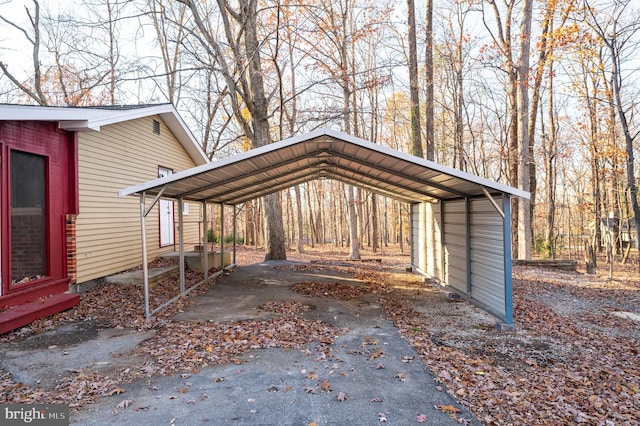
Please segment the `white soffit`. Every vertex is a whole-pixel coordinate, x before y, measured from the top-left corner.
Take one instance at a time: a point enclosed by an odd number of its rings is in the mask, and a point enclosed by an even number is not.
[[[164,188],[163,197],[197,201],[205,201],[235,205],[315,179],[333,179],[406,202],[435,201],[477,196],[483,196],[485,192],[529,198],[529,193],[367,141],[330,129],[319,129],[312,132],[271,144],[239,154],[121,190],[119,196],[135,195],[144,192],[149,195],[156,195]]]

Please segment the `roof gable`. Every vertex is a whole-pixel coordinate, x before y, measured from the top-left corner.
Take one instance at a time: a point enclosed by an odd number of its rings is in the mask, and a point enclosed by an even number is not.
[[[202,165],[208,163],[209,161],[192,134],[174,107],[170,104],[108,107],[49,107],[26,105],[18,105],[0,104],[0,120],[25,121],[50,121],[57,122],[60,129],[77,132],[98,131],[104,126],[156,115],[160,116],[196,164]]]
[[[137,194],[143,192],[153,196],[161,193],[165,197],[197,201],[207,200],[213,202],[229,204],[237,204],[291,187],[315,179],[328,178],[364,188],[380,194],[406,202],[433,201],[479,196],[489,193],[499,193],[528,198],[529,193],[417,157],[379,145],[330,129],[319,129],[313,132],[264,146],[241,154],[183,171],[120,191],[121,196]]]

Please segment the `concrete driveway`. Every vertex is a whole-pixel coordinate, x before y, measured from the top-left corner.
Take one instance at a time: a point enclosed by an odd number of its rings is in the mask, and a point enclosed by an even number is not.
[[[346,274],[322,268],[314,269],[314,265],[272,261],[239,268],[218,280],[216,284],[174,319],[181,321],[210,321],[264,318],[275,314],[256,309],[268,301],[296,300],[312,307],[303,316],[329,323],[345,331],[331,344],[316,342],[301,350],[266,349],[254,350],[243,357],[241,364],[227,364],[204,368],[196,373],[146,379],[123,385],[125,394],[103,398],[71,416],[71,423],[82,425],[139,425],[143,424],[210,425],[338,425],[374,425],[378,424],[405,425],[419,424],[426,417],[426,424],[477,424],[476,420],[439,385],[411,346],[403,339],[384,313],[372,294],[349,300],[304,296],[291,291],[290,286],[298,282],[323,282],[362,285]],[[89,354],[98,347],[90,340],[61,347],[67,356],[86,353],[89,361]],[[451,406],[460,410],[454,417],[436,406]],[[124,335],[134,348],[137,341],[128,333]],[[110,344],[116,344],[118,335],[110,337]]]

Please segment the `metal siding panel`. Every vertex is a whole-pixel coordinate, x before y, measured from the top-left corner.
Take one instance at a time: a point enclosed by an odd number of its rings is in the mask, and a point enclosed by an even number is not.
[[[434,244],[434,227],[433,206],[432,202],[425,205],[425,235],[427,251],[426,250],[425,265],[425,270],[430,276],[434,277],[434,263],[436,256],[436,250],[439,250]]]
[[[499,318],[504,318],[506,314],[504,248],[503,219],[487,199],[473,199],[471,205],[471,233],[470,237],[471,251],[471,278],[472,284],[471,299]]]
[[[424,272],[426,271],[426,252],[429,248],[426,239],[426,229],[427,225],[426,218],[426,203],[420,203],[418,213],[419,228],[418,232],[419,238],[419,265],[420,269]]]
[[[431,204],[432,214],[433,236],[434,258],[432,275],[441,281],[446,282],[443,271],[443,255],[442,234],[441,211],[441,203]]]
[[[467,238],[466,215],[466,200],[457,200],[450,202],[443,202],[444,216],[445,273],[445,282],[453,288],[467,295]]]
[[[420,204],[412,204],[411,207],[411,260],[412,267],[419,268],[419,251],[420,241],[418,233],[419,225],[419,216]]]

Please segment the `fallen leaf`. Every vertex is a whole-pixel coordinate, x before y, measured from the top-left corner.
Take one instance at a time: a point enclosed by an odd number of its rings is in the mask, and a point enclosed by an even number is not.
[[[308,387],[304,389],[305,393],[314,394],[318,393],[316,392],[318,391],[314,388]]]
[[[385,355],[385,351],[380,348],[376,348],[378,349],[372,354],[371,353],[370,359],[375,359],[381,356],[383,356]]]
[[[382,363],[381,363],[377,365],[376,369],[384,369],[385,367],[386,366]]]
[[[107,393],[108,396],[119,395],[125,392],[126,391],[122,388],[118,387],[113,389]]]
[[[309,426],[317,426],[317,425],[316,421],[312,421],[312,422],[307,425]]]
[[[128,407],[133,401],[129,399],[127,399],[120,402],[120,403],[116,405],[116,408],[120,409],[124,409]]]
[[[186,393],[188,390],[188,388],[186,387],[179,387],[177,388],[178,392],[182,393]]]
[[[387,422],[387,419],[385,413],[378,413],[378,420],[381,422]]]
[[[346,394],[343,392],[339,392],[337,397],[336,399],[341,402],[345,401],[347,398]]]
[[[324,380],[321,385],[321,388],[323,391],[330,392],[332,391],[331,387],[328,381],[326,380]]]
[[[421,413],[416,416],[416,419],[418,423],[423,423],[427,421],[428,419],[427,415]]]
[[[380,398],[373,398],[369,401],[372,402],[380,403],[384,401]]]
[[[457,413],[461,412],[461,410],[457,408],[452,405],[446,405],[438,404],[440,405],[436,405],[435,408],[446,413],[454,414]]]

